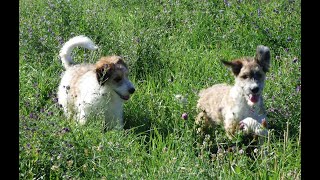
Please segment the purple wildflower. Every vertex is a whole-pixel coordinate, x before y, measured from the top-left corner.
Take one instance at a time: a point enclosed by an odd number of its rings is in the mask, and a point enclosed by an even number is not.
[[[257,13],[259,17],[261,16],[261,12],[260,8],[258,8]]]
[[[238,154],[243,154],[244,152],[243,148],[242,150],[241,148],[238,152],[240,153]]]
[[[224,0],[225,5],[229,7],[230,5],[231,4],[227,1],[229,0]]]
[[[294,63],[298,62],[298,58],[295,57],[292,61]]]
[[[188,118],[188,114],[187,113],[183,113],[181,117],[182,119],[187,120]]]
[[[53,101],[56,103],[58,102],[58,98],[56,97],[52,99],[54,100]]]
[[[49,116],[53,115],[53,112],[51,111],[49,112],[48,113]]]
[[[274,112],[275,111],[275,107],[274,109],[273,107],[269,109],[269,112]]]
[[[301,85],[298,85],[296,88],[296,92],[300,92],[301,90]]]
[[[30,113],[29,116],[31,119],[36,119],[37,118],[36,114],[32,113]]]
[[[62,130],[62,133],[70,132],[70,129],[66,127],[65,126]]]

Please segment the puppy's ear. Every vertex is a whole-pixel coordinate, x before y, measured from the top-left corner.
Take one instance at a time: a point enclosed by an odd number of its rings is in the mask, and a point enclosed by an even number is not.
[[[110,64],[104,64],[96,67],[96,76],[98,81],[100,85],[104,85],[106,81],[110,78],[112,73],[114,69],[114,64],[112,63]]]
[[[268,72],[269,71],[270,63],[270,51],[268,47],[262,45],[258,45],[260,46],[257,46],[256,55],[254,59],[263,69],[264,72]]]
[[[234,75],[237,76],[240,72],[243,65],[241,61],[239,60],[235,60],[230,62],[223,60],[220,61],[226,66],[231,67],[231,69]]]

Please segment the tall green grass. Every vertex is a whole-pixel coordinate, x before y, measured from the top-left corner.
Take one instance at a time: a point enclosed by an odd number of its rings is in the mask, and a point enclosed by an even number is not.
[[[300,15],[301,1],[256,1],[236,0],[224,1],[220,0],[178,1],[97,0],[93,1],[41,0],[32,1],[20,0],[19,16],[19,112],[20,116],[19,127],[19,170],[21,179],[177,179],[301,179],[300,159],[301,81],[300,77],[301,55]],[[243,56],[253,56],[258,44],[269,46],[271,51],[271,70],[267,77],[264,95],[271,132],[267,141],[248,155],[244,153],[248,146],[240,143],[233,147],[233,152],[228,152],[224,145],[231,143],[219,129],[211,134],[212,141],[199,141],[195,133],[194,120],[196,113],[197,92],[214,84],[224,82],[232,84],[234,80],[230,71],[220,63],[221,59],[231,60]],[[102,119],[91,121],[85,126],[78,126],[75,122],[67,121],[57,103],[56,92],[63,68],[57,55],[64,42],[76,35],[87,35],[101,48],[95,52],[78,48],[73,55],[75,61],[94,63],[99,56],[114,54],[124,56],[129,64],[130,77],[136,88],[136,92],[125,105],[125,130],[103,132]],[[182,95],[186,100],[186,104],[178,100],[175,95]],[[189,114],[187,121],[180,118],[183,113]],[[213,142],[215,150],[208,144]]]

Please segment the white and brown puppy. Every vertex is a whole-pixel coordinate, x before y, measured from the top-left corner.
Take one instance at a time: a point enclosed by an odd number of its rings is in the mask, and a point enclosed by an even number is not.
[[[198,114],[196,122],[198,122],[204,119],[206,124],[222,124],[229,138],[232,138],[239,127],[246,133],[252,133],[258,136],[267,136],[266,114],[262,96],[262,92],[264,87],[266,74],[269,70],[270,62],[270,51],[268,47],[260,45],[256,50],[256,54],[255,58],[247,57],[234,60],[232,62],[222,61],[223,64],[230,67],[235,77],[235,83],[233,86],[225,84],[217,84],[207,89],[200,91],[197,107],[201,112]]]
[[[128,68],[122,58],[118,56],[101,57],[95,64],[75,64],[71,57],[71,53],[74,48],[78,46],[92,50],[96,50],[98,48],[88,37],[82,36],[77,36],[72,38],[64,44],[59,54],[62,62],[66,70],[62,75],[62,78],[58,90],[58,101],[62,106],[67,117],[69,118],[76,119],[80,124],[84,124],[88,118],[102,113],[109,128],[115,128],[113,127],[122,128],[123,126],[123,105],[125,101],[129,99],[131,94],[134,93],[135,89],[133,85],[128,78]]]

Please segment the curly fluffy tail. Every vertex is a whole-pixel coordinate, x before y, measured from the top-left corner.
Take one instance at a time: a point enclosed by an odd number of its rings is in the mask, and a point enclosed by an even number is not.
[[[66,69],[75,63],[72,61],[71,53],[74,48],[78,46],[89,49],[90,50],[95,50],[99,48],[87,37],[82,35],[81,35],[72,38],[64,44],[60,51],[59,55],[63,64],[63,65],[65,68]]]

